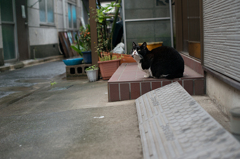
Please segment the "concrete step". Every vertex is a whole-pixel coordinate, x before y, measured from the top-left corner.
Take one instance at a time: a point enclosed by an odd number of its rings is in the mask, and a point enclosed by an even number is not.
[[[176,159],[221,158],[240,158],[240,143],[213,118],[196,102],[178,82],[175,82],[147,93],[136,99],[136,103],[139,125],[144,157],[146,159],[154,158],[159,159]]]
[[[139,69],[137,63],[123,63],[113,75],[109,81],[108,82],[108,86],[109,102],[128,100],[132,99],[136,99],[140,96],[150,91],[174,82],[179,82],[190,95],[201,95],[205,94],[205,80],[203,75],[196,72],[189,67],[185,65],[184,75],[182,78],[178,78],[170,80],[163,78],[159,79],[153,78],[144,78],[144,74],[146,74],[141,70]]]

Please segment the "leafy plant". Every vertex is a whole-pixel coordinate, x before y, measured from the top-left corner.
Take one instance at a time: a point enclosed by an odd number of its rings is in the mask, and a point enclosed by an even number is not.
[[[77,52],[79,53],[79,55],[83,56],[82,52],[85,51],[90,51],[91,49],[91,40],[90,25],[88,24],[86,28],[85,28],[81,26],[80,29],[80,35],[76,34],[75,37],[76,43],[78,44],[72,44],[71,47],[72,48]]]
[[[89,67],[84,70],[86,71],[93,70],[97,70],[99,68],[95,65],[91,66],[89,66]]]
[[[102,58],[102,52],[109,52],[110,49],[112,49],[112,32],[114,31],[117,17],[118,17],[118,11],[120,6],[121,0],[118,0],[118,3],[114,2],[112,2],[105,7],[100,7],[96,9],[91,8],[93,13],[97,12],[96,13],[95,21],[97,22],[97,32],[98,42],[96,48],[96,52],[97,52],[99,57]],[[108,23],[107,19],[111,18],[114,17],[114,22],[112,26],[112,31],[110,34],[107,30],[107,27]],[[115,14],[116,15],[108,15],[107,13],[113,10],[115,7],[117,8]],[[110,60],[112,60],[112,53],[110,53]],[[106,58],[105,56],[104,60]]]
[[[53,86],[58,83],[54,81],[49,83],[52,85],[50,86]]]
[[[102,54],[100,58],[99,56],[100,61],[104,61],[115,60],[120,59],[124,56],[121,55],[119,58],[117,55],[113,55],[110,53],[106,54]]]

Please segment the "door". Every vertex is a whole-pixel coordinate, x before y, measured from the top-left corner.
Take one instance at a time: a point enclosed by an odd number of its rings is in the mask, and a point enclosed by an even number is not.
[[[173,46],[173,40],[172,17],[172,5],[171,0],[122,0],[123,12],[123,18],[124,34],[125,48],[129,54],[131,50],[133,41],[137,43],[148,42],[163,42],[163,45],[168,46]]]
[[[15,0],[16,14],[17,32],[18,50],[19,56],[19,60],[24,60],[29,59],[30,55],[29,54],[29,34],[28,29],[27,4],[27,0]]]
[[[1,0],[0,7],[1,5],[1,14],[2,32],[3,44],[4,60],[16,60],[16,37],[16,26],[14,10],[14,1],[12,0]]]

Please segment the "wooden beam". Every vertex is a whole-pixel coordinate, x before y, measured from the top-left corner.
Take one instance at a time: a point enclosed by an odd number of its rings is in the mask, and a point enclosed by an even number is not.
[[[89,0],[89,7],[90,17],[90,21],[91,37],[91,44],[92,60],[92,64],[97,65],[98,59],[98,55],[96,51],[97,49],[96,50],[97,44],[97,24],[95,20],[96,12],[96,0]],[[93,10],[94,8],[94,12]]]
[[[203,26],[204,28],[203,21],[203,0],[199,0],[199,4],[200,16],[200,38],[201,52],[201,64],[204,65],[204,31]]]
[[[176,24],[175,23],[176,27],[176,50],[180,52],[181,51],[183,50],[182,46],[183,46],[182,42],[183,43],[182,37],[183,39],[182,31],[183,33],[182,26],[182,0],[176,0],[175,3],[175,16],[176,20],[175,18]]]

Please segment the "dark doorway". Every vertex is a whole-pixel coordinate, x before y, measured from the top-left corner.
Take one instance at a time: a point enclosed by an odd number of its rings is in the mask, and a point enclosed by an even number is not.
[[[15,0],[16,12],[17,31],[17,33],[18,48],[19,56],[19,60],[24,60],[29,59],[29,36],[28,27],[27,6],[27,0]]]

